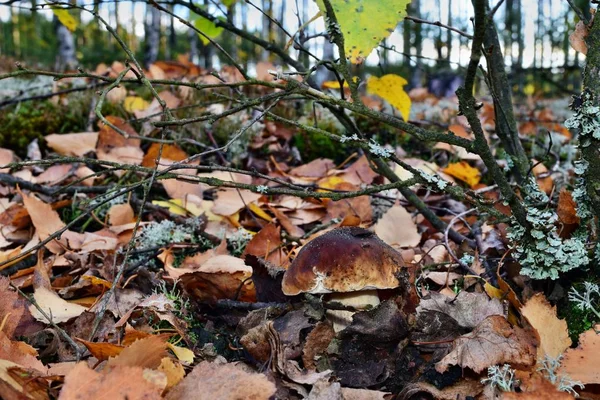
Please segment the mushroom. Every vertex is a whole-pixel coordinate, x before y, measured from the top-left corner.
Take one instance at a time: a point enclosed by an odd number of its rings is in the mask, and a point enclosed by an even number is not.
[[[357,227],[341,227],[326,233],[312,240],[302,248],[283,276],[282,290],[285,295],[292,296],[302,293],[319,294],[329,294],[329,301],[342,303],[357,309],[363,309],[380,304],[377,289],[393,289],[400,285],[396,275],[405,264],[400,254],[376,236],[373,232]],[[328,310],[327,315],[334,325],[334,329],[337,333],[351,323],[354,312],[348,311]]]

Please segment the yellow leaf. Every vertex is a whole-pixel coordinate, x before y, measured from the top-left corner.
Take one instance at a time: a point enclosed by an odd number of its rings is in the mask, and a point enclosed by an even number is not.
[[[127,112],[132,113],[135,111],[140,111],[144,110],[149,106],[149,102],[148,102],[142,98],[137,96],[127,96],[124,100],[123,106]]]
[[[328,191],[327,189],[331,190],[335,189],[338,184],[345,182],[341,177],[334,175],[325,178],[319,181],[318,180],[318,185],[321,189],[316,190],[322,192]]]
[[[250,203],[249,205],[248,203],[248,208],[256,215],[261,218],[271,223],[272,219],[272,218],[255,203]]]
[[[325,89],[339,89],[340,87],[340,85],[338,81],[326,81],[322,83],[321,87]],[[343,85],[345,88],[349,87],[349,86],[346,80]]]
[[[171,350],[180,361],[186,364],[192,364],[194,360],[195,355],[194,354],[190,349],[178,346],[176,346],[170,343],[167,343],[167,347]]]
[[[535,90],[535,85],[531,83],[530,83],[526,85],[523,90],[524,94],[525,94],[528,96],[530,96],[534,94]]]
[[[379,78],[372,76],[367,80],[367,91],[382,98],[388,102],[400,112],[404,120],[407,121],[409,117],[411,106],[411,100],[407,93],[404,91],[403,86],[408,83],[405,79],[400,76],[393,74],[388,74]]]
[[[181,199],[174,199],[175,200],[167,201],[157,201],[159,200],[152,201],[152,204],[162,207],[166,208],[172,213],[178,215],[186,215],[187,211],[181,204],[177,204],[177,200],[181,203]]]
[[[396,25],[406,16],[406,9],[411,0],[329,0],[336,17],[339,27],[337,27],[344,37],[346,56],[349,61],[356,64],[362,63],[377,45],[391,34],[396,29]],[[327,12],[323,0],[316,0],[323,15],[327,18]]]
[[[67,9],[59,8],[54,8],[53,6],[52,10],[54,14],[60,22],[60,23],[66,27],[69,31],[74,32],[77,27],[77,22]]]
[[[443,171],[445,173],[465,182],[470,186],[473,187],[479,183],[481,176],[480,172],[477,168],[471,167],[466,161],[461,161],[457,163],[452,163],[447,166]]]

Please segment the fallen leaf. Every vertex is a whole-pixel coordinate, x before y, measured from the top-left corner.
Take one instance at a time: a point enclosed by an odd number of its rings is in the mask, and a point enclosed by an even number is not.
[[[109,359],[107,363],[107,367],[122,366],[149,368],[153,369],[158,367],[161,363],[162,358],[168,356],[167,351],[167,335],[150,335],[135,342],[121,351],[117,356]]]
[[[463,368],[469,368],[478,373],[493,365],[509,364],[514,368],[529,368],[535,364],[536,358],[535,339],[523,329],[518,327],[512,327],[503,316],[493,315],[483,321],[470,333],[455,340],[453,344],[453,350],[439,362],[435,366],[436,370],[441,373],[445,372],[450,365],[458,365]]]
[[[284,251],[282,247],[281,232],[281,227],[274,224],[269,224],[261,229],[248,243],[242,255],[242,259],[245,255],[250,254],[263,259],[277,266],[286,266],[290,263],[289,258]]]
[[[456,296],[449,298],[442,294],[435,292],[430,292],[429,297],[422,299],[417,309],[417,313],[428,311],[438,311],[450,316],[457,321],[459,325],[465,328],[474,328],[487,318],[495,315],[504,316],[504,308],[498,299],[491,299],[484,293],[479,293],[462,291]]]
[[[176,346],[170,343],[167,343],[168,348],[174,353],[178,360],[182,362],[187,365],[193,364],[195,356],[193,351],[187,348],[179,346]]]
[[[367,81],[367,89],[368,93],[377,95],[387,101],[401,113],[402,117],[405,121],[409,120],[411,106],[412,102],[408,94],[405,92],[403,87],[408,83],[405,79],[400,76],[393,74],[386,74],[380,78],[373,76],[369,77]]]
[[[476,168],[472,167],[465,161],[459,161],[461,162],[453,163],[449,164],[446,168],[443,169],[443,172],[465,182],[472,188],[480,182],[481,176],[480,171]]]
[[[149,102],[138,96],[128,96],[124,99],[123,106],[127,112],[132,113],[135,111],[145,110],[149,106]]]
[[[246,190],[241,190],[232,188],[217,191],[215,202],[211,211],[216,214],[224,216],[230,216],[238,212],[244,208],[250,203],[258,200],[263,195]]]
[[[270,381],[263,374],[247,372],[241,364],[220,364],[204,361],[199,364],[177,385],[168,392],[165,398],[167,400],[193,399],[198,400],[235,400],[239,399],[268,400],[275,394],[276,390],[275,384]]]
[[[570,346],[572,342],[569,336],[568,326],[566,321],[557,317],[556,306],[551,306],[542,293],[538,293],[529,299],[520,310],[521,313],[536,331],[540,341],[537,352],[538,363],[546,356],[553,359],[557,358]]]
[[[167,385],[165,389],[168,390],[173,387],[177,384],[183,379],[185,375],[185,371],[182,365],[178,362],[169,357],[166,357],[161,360],[161,364],[157,370],[164,373],[167,378]]]
[[[44,137],[48,146],[61,155],[82,157],[89,152],[94,152],[96,148],[96,144],[99,136],[98,132],[86,132],[84,133],[58,134],[51,134]]]
[[[60,297],[54,292],[44,287],[39,287],[34,290],[33,298],[42,310],[51,318],[53,323],[59,323],[68,321],[73,318],[77,317],[87,310],[87,308],[73,303],[69,303]],[[29,309],[33,317],[40,322],[48,323],[49,322],[35,306],[30,305]]]
[[[22,334],[31,327],[37,329],[36,325],[39,325],[33,318],[28,309],[26,300],[21,298],[15,291],[10,288],[10,280],[6,277],[0,277],[0,321],[3,321],[2,331],[7,337],[12,339],[17,335]]]
[[[562,188],[559,194],[558,206],[556,211],[560,221],[564,224],[579,224],[580,219],[577,215],[576,204],[572,197],[572,194],[566,188]]]
[[[13,362],[23,367],[36,370],[43,374],[47,373],[47,369],[38,358],[38,352],[27,343],[20,341],[11,341],[9,337],[4,332],[0,331],[0,359]]]
[[[160,400],[163,388],[153,384],[144,378],[144,369],[140,367],[122,366],[122,365],[111,368],[107,368],[101,372],[97,372],[89,368],[85,362],[79,362],[65,378],[65,382],[62,388],[59,396],[59,400],[79,400],[83,399],[90,400],[122,399],[133,400]]]
[[[104,342],[92,342],[77,338],[75,339],[86,346],[86,347],[93,357],[97,358],[100,361],[106,361],[111,357],[115,357],[119,355],[125,348],[125,346]]]
[[[113,226],[124,225],[130,223],[135,222],[134,216],[134,212],[132,208],[127,202],[123,204],[117,204],[112,206],[107,213],[108,219],[109,224]]]
[[[568,375],[570,379],[581,382],[586,385],[591,384],[600,384],[600,366],[598,362],[598,354],[600,354],[600,336],[594,328],[581,333],[579,340],[579,347],[572,349],[567,349],[563,357],[558,373]]]
[[[385,242],[394,248],[409,247],[415,247],[421,242],[421,235],[418,231],[417,225],[414,222],[410,213],[402,206],[396,205],[392,207],[380,218],[375,226],[375,233]]]
[[[569,42],[572,48],[577,51],[582,53],[582,54],[586,55],[588,50],[587,45],[585,40],[589,33],[589,29],[583,21],[579,21],[576,25],[575,29],[569,36]]]
[[[0,359],[0,398],[8,400],[49,400],[48,389],[48,382],[42,377],[40,373],[35,370],[27,369],[17,364],[7,360]]]

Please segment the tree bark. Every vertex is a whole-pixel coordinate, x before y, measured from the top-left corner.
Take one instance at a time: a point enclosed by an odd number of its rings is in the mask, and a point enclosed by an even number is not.
[[[145,49],[144,62],[146,69],[151,64],[157,61],[160,45],[160,12],[161,11],[147,3],[146,10],[145,33]]]

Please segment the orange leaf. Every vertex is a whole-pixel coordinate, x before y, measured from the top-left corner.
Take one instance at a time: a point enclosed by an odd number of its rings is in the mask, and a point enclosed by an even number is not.
[[[442,171],[458,179],[463,181],[472,187],[476,186],[480,182],[481,174],[479,170],[470,166],[466,161],[462,161],[450,164]]]

